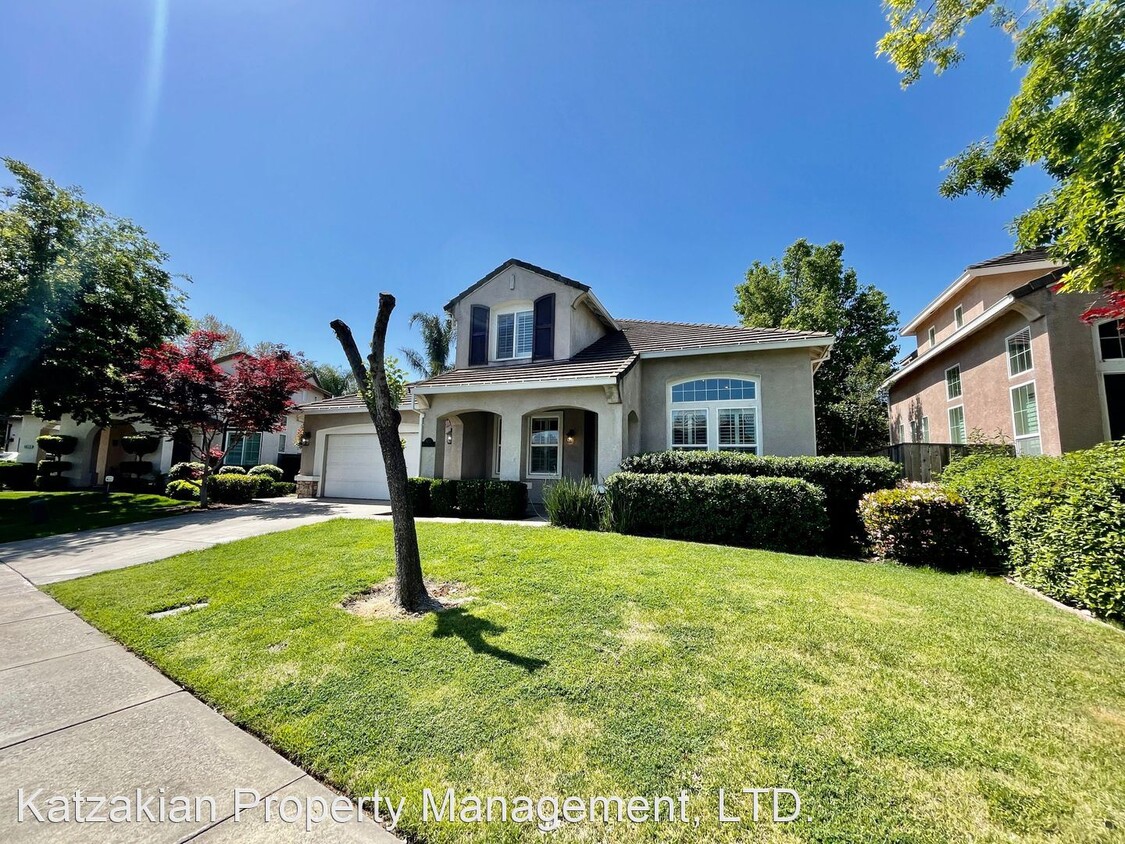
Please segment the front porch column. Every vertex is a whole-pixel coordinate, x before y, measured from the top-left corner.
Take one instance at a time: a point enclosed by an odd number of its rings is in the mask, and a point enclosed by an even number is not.
[[[420,448],[420,463],[418,470],[420,477],[435,477],[437,454],[439,450],[438,443],[437,415],[433,413],[424,413],[419,435],[423,443],[428,437],[435,445],[428,447],[423,444]]]
[[[600,483],[618,469],[623,458],[622,433],[624,429],[623,404],[609,404],[605,409],[598,412],[598,451],[597,466],[598,476],[595,480]]]
[[[523,416],[517,412],[510,412],[502,415],[500,419],[502,440],[501,447],[500,478],[505,480],[521,481],[524,443],[523,442]]]

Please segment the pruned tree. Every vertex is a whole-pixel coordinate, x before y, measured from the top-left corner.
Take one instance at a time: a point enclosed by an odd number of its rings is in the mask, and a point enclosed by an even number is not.
[[[196,330],[181,344],[167,343],[144,352],[135,372],[131,376],[131,404],[138,417],[160,432],[171,435],[184,428],[192,431],[191,450],[204,466],[200,490],[200,507],[207,507],[207,485],[214,463],[223,457],[222,439],[229,431],[235,444],[247,433],[279,430],[284,426],[286,413],[293,407],[291,395],[305,384],[305,375],[299,359],[283,349],[271,355],[258,356],[246,355],[237,359],[232,372],[227,373],[216,362],[216,351],[224,341],[223,334]]]
[[[433,604],[424,582],[412,505],[407,490],[407,469],[399,434],[401,387],[397,396],[392,393],[393,377],[389,380],[385,344],[390,317],[396,303],[395,296],[385,292],[379,294],[379,303],[366,365],[358,349],[351,330],[347,324],[337,319],[330,324],[345,354],[376,431],[385,467],[391,504],[395,557],[395,580],[392,599],[397,606],[409,612],[421,612],[432,608]]]

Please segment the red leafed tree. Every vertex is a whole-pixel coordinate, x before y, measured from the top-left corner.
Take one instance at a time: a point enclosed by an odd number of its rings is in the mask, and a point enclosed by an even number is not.
[[[1082,316],[1084,321],[1092,323],[1108,319],[1116,319],[1125,321],[1125,291],[1108,290],[1104,295],[1103,301],[1087,310]]]
[[[245,432],[277,431],[284,426],[285,416],[292,406],[291,395],[305,384],[306,378],[298,358],[284,349],[262,356],[244,355],[236,358],[233,372],[227,373],[215,361],[215,349],[226,338],[219,332],[195,331],[180,345],[168,343],[144,351],[131,380],[134,394],[133,403],[140,418],[167,435],[185,429],[192,431],[191,448],[204,467],[200,491],[200,507],[207,507],[207,482],[214,461],[224,455],[220,446],[225,433],[232,432],[236,443]]]

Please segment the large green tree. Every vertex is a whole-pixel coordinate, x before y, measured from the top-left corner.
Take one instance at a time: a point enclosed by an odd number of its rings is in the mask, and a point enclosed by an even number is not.
[[[755,261],[746,273],[745,280],[737,286],[734,309],[745,326],[824,331],[836,336],[830,358],[820,366],[814,381],[816,404],[817,443],[820,454],[871,450],[888,443],[887,403],[877,386],[890,374],[896,354],[895,333],[899,315],[891,309],[884,293],[870,285],[860,285],[855,269],[843,266],[844,245],[836,241],[820,246],[801,238],[787,248],[782,258],[765,263]]]
[[[408,364],[425,378],[431,378],[452,368],[449,360],[455,341],[455,326],[451,317],[416,311],[410,318],[409,323],[412,328],[418,324],[423,343],[423,350],[401,349],[404,357]]]
[[[1071,267],[1062,284],[1069,291],[1125,290],[1125,5],[1119,0],[1021,0],[1016,6],[999,0],[884,0],[889,30],[878,43],[878,52],[889,57],[901,74],[904,88],[916,82],[927,65],[940,74],[962,61],[960,42],[969,24],[986,15],[1013,38],[1015,64],[1025,70],[1022,83],[990,140],[978,141],[947,162],[948,173],[940,192],[951,197],[972,193],[999,197],[1009,189],[1018,170],[1038,165],[1054,178],[1055,186],[1012,223],[1021,247],[1048,245],[1051,256]]]
[[[16,183],[2,192],[7,204],[0,209],[0,413],[29,411],[52,419],[68,412],[78,419],[106,422],[120,407],[125,395],[126,376],[143,351],[187,330],[187,320],[182,311],[183,297],[165,266],[167,255],[133,222],[113,216],[84,199],[80,189],[60,187],[25,164],[6,157],[3,161]]]

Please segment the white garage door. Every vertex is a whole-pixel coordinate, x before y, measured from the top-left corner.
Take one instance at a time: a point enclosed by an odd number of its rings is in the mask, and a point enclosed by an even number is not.
[[[373,434],[336,434],[327,436],[323,496],[344,498],[389,499],[385,470],[377,437]]]

